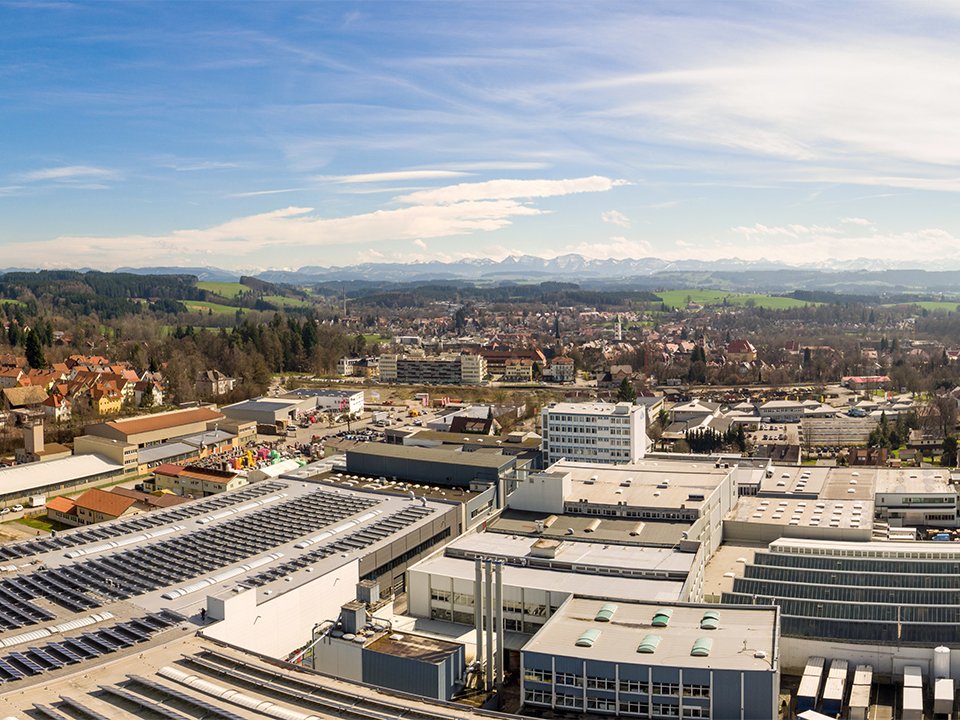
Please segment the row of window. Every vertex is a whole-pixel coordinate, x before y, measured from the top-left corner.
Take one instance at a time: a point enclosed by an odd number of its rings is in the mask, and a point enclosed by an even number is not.
[[[633,700],[617,700],[605,698],[586,697],[586,710],[614,714],[614,713],[633,715],[644,718],[710,718],[709,707],[693,706],[685,706],[681,709],[679,705],[660,703],[650,703]],[[527,690],[524,695],[524,703],[549,706],[553,703],[551,693],[538,690]],[[580,709],[584,708],[582,696],[557,693],[556,706],[562,708]]]
[[[587,689],[594,689],[615,691],[619,688],[619,692],[645,694],[696,697],[706,698],[710,696],[710,686],[699,684],[684,684],[681,689],[680,683],[662,682],[651,682],[636,680],[617,680],[613,678],[590,676],[586,676],[585,681]],[[582,687],[584,683],[584,677],[578,674],[558,671],[555,675],[555,685],[562,686]],[[525,681],[548,683],[553,682],[554,676],[550,671],[530,668],[526,670],[524,675]]]

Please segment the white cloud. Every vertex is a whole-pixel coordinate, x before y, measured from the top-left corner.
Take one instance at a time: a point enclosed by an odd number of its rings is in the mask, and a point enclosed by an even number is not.
[[[591,192],[605,192],[619,186],[629,184],[624,180],[618,180],[600,176],[592,176],[580,178],[559,180],[532,180],[502,179],[473,183],[463,183],[451,186],[415,192],[395,198],[398,202],[416,204],[442,205],[459,203],[467,201],[479,201],[513,199],[541,198]]]
[[[656,254],[650,243],[642,240],[630,240],[623,236],[613,236],[602,242],[583,242],[566,247],[562,254],[575,253],[589,259],[620,259],[648,257]]]
[[[622,213],[616,210],[612,210],[608,211],[601,212],[601,220],[606,223],[617,225],[626,228],[630,227],[630,221],[628,217]]]
[[[841,223],[852,225],[868,227],[873,226],[873,222],[867,219],[858,217],[845,217],[841,219]]]
[[[100,167],[77,165],[73,166],[63,166],[40,169],[21,174],[23,179],[29,181],[43,181],[50,180],[60,182],[66,182],[98,179],[102,180],[115,178],[118,174],[116,171]]]
[[[385,172],[346,175],[323,178],[318,178],[345,184],[387,182],[433,179],[452,179],[467,176],[472,173],[459,171],[428,169],[424,170],[412,170]]]
[[[604,178],[583,178],[566,181],[504,181],[452,186],[442,202],[416,202],[421,193],[406,195],[406,206],[340,217],[320,217],[311,208],[294,206],[233,219],[212,227],[179,230],[159,235],[132,235],[120,237],[66,236],[43,242],[9,244],[6,248],[19,262],[48,266],[53,257],[59,266],[86,265],[111,268],[123,264],[179,264],[194,261],[201,256],[214,256],[236,262],[262,252],[302,255],[318,248],[406,240],[425,251],[429,239],[451,237],[498,230],[511,224],[515,218],[543,215],[542,209],[520,202],[517,198],[544,197],[583,192],[597,192],[614,187],[620,182]],[[407,253],[404,260],[416,259]]]

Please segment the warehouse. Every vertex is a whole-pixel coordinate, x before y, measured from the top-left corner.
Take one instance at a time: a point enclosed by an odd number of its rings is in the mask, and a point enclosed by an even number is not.
[[[347,450],[347,472],[356,474],[389,477],[432,485],[468,487],[473,483],[497,484],[501,479],[514,472],[518,464],[518,457],[503,454],[496,450],[467,452],[442,448],[427,448],[379,443],[366,443]]]
[[[316,410],[323,412],[343,412],[358,415],[363,413],[365,404],[363,391],[301,388],[284,394],[281,399],[296,400],[300,401],[299,409],[304,412]]]
[[[577,596],[566,601],[521,651],[523,706],[529,711],[545,708],[567,711],[647,717],[712,718],[719,720],[773,720],[778,717],[780,675],[778,637],[778,610],[774,607],[736,608],[730,606],[616,602]]]
[[[101,456],[91,455],[73,456],[44,463],[33,463],[0,469],[0,502],[7,504],[25,500],[35,495],[50,495],[91,483],[99,482],[119,477],[124,474],[124,466]]]
[[[165,442],[174,438],[206,431],[209,424],[223,419],[224,415],[213,407],[199,407],[189,409],[166,412],[120,420],[93,424],[86,428],[87,434],[115,440],[140,447]]]
[[[223,415],[232,420],[254,422],[258,425],[268,425],[280,427],[288,423],[293,422],[300,409],[301,400],[293,399],[269,398],[256,398],[221,407]]]

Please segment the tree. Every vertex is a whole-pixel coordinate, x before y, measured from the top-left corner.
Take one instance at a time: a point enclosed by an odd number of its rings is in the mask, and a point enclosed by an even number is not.
[[[26,339],[25,352],[27,360],[32,369],[42,369],[47,367],[46,359],[44,355],[43,348],[39,334],[35,331],[31,330],[28,334]]]
[[[627,378],[624,378],[619,387],[617,393],[617,398],[618,402],[628,402],[633,403],[636,399],[636,392],[635,390]]]
[[[942,466],[953,467],[957,465],[958,442],[956,436],[952,435],[945,436],[942,446],[942,453],[940,463]]]

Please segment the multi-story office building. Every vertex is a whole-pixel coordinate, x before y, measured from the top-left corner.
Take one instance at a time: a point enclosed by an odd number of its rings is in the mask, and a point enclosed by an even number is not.
[[[746,609],[722,605],[657,604],[644,602],[618,602],[575,596],[565,602],[521,651],[521,690],[524,707],[529,711],[551,708],[558,711],[649,718],[713,718],[717,720],[772,720],[778,717],[780,675],[777,608],[769,606]]]
[[[647,439],[645,431],[646,412],[644,407],[625,402],[616,404],[608,403],[554,403],[544,408],[541,413],[544,461],[548,464],[564,459],[586,462],[603,463],[624,463],[635,462],[643,458],[647,447]]]

